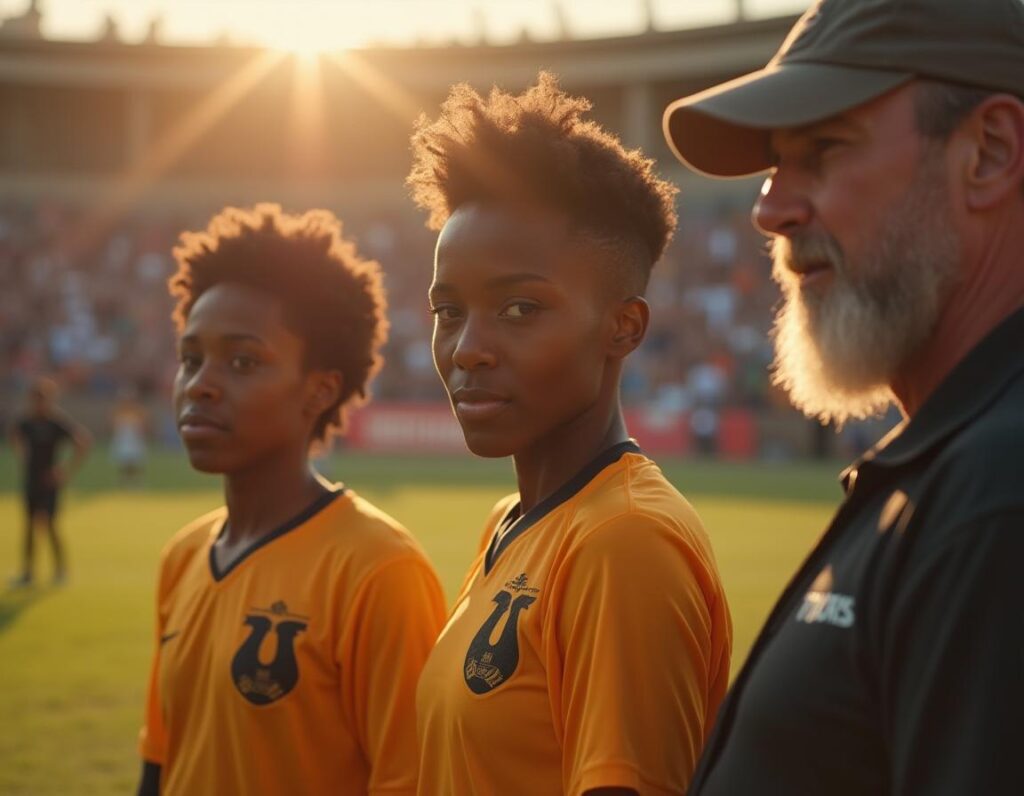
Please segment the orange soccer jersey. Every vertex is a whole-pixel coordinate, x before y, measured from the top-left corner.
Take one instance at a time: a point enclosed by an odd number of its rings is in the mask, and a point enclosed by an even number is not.
[[[731,639],[730,619],[708,540],[694,510],[632,442],[608,449],[555,494],[520,518],[516,495],[499,502],[487,525],[484,549],[471,568],[449,620],[423,670],[416,699],[420,739],[420,795],[433,796],[576,795],[597,787],[630,787],[642,794],[683,794],[727,686]]]
[[[140,752],[144,759],[161,765],[161,792],[167,796],[291,794],[402,794],[416,791],[415,685],[422,665],[444,620],[445,605],[437,578],[415,540],[391,519],[348,490],[332,491],[258,545],[225,572],[217,571],[210,550],[227,517],[223,508],[197,520],[176,536],[163,553],[157,596],[157,641]]]

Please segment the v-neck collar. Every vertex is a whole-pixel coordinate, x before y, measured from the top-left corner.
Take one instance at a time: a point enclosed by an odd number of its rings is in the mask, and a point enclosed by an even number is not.
[[[587,464],[572,478],[526,513],[521,515],[521,504],[517,501],[508,511],[495,530],[487,549],[484,561],[484,575],[489,574],[498,557],[513,541],[551,512],[577,494],[603,470],[620,459],[627,453],[642,453],[641,449],[634,440],[630,439],[605,449]]]
[[[210,572],[215,582],[221,581],[236,568],[259,549],[302,525],[334,501],[346,491],[344,487],[332,490],[325,488],[323,493],[299,513],[269,533],[256,540],[239,555],[234,558],[221,572],[217,564],[214,552],[216,541],[220,539],[227,529],[230,518],[226,518],[209,549],[208,556]]]

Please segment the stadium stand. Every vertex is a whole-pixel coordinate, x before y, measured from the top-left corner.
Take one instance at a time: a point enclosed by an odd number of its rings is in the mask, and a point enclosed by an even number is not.
[[[387,275],[392,327],[386,366],[373,389],[378,404],[400,402],[433,405],[444,399],[429,356],[430,319],[425,302],[433,241],[403,195],[410,124],[420,111],[434,108],[451,82],[469,77],[475,85],[527,85],[542,66],[560,74],[567,89],[591,97],[597,119],[658,158],[662,171],[682,185],[680,232],[656,272],[648,295],[655,310],[650,336],[623,381],[628,405],[687,426],[678,449],[735,456],[781,456],[813,450],[812,435],[769,384],[769,318],[776,295],[762,241],[749,224],[748,211],[757,180],[722,186],[695,180],[677,167],[660,139],[660,112],[668,99],[757,67],[773,51],[793,20],[789,17],[609,39],[461,47],[379,48],[322,58],[317,72],[304,78],[295,59],[254,49],[44,41],[35,37],[0,37],[0,404],[8,414],[33,374],[56,373],[80,416],[102,434],[109,401],[128,384],[153,406],[158,436],[170,442],[175,437],[165,400],[175,366],[165,281],[171,270],[170,250],[180,230],[198,227],[219,206],[274,199],[295,210],[324,205],[338,213],[363,252],[380,260]],[[298,104],[303,80],[313,80],[313,111]]]

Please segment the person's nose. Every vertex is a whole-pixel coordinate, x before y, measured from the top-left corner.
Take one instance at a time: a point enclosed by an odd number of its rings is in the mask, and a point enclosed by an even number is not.
[[[214,365],[210,360],[205,360],[193,373],[188,376],[185,385],[185,394],[191,401],[207,400],[217,400],[222,394],[222,387]]]
[[[497,360],[493,337],[489,330],[489,325],[484,318],[472,314],[467,316],[459,332],[452,358],[454,365],[463,370],[473,370],[494,367]]]
[[[810,222],[813,212],[811,204],[805,192],[801,190],[795,176],[781,168],[776,168],[770,176],[766,178],[752,212],[752,219],[754,226],[766,235],[791,237]]]

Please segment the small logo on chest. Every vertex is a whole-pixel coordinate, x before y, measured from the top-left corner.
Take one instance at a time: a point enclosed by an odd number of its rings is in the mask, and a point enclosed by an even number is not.
[[[493,690],[509,679],[517,668],[519,660],[518,627],[520,614],[534,603],[539,589],[528,587],[527,575],[523,574],[505,583],[506,588],[498,592],[493,599],[495,606],[471,642],[464,661],[464,678],[470,690],[477,694],[484,694]],[[492,644],[491,636],[504,617],[505,623],[498,640]]]
[[[818,576],[805,596],[801,605],[796,614],[796,621],[808,624],[826,624],[845,629],[852,627],[855,621],[855,597],[839,593],[832,590],[833,576],[832,569],[829,565]]]
[[[255,608],[245,618],[244,623],[252,629],[235,654],[231,666],[232,679],[238,691],[251,703],[260,706],[272,703],[293,690],[299,679],[299,671],[295,653],[296,636],[307,628],[306,617],[290,614],[285,603],[279,600],[266,609]],[[275,633],[277,643],[274,657],[268,664],[262,661],[259,654],[262,643],[271,630]]]
[[[539,593],[540,589],[529,586],[528,577],[525,573],[521,574],[511,579],[505,583],[505,589],[511,592],[520,593],[524,592],[534,594]]]

